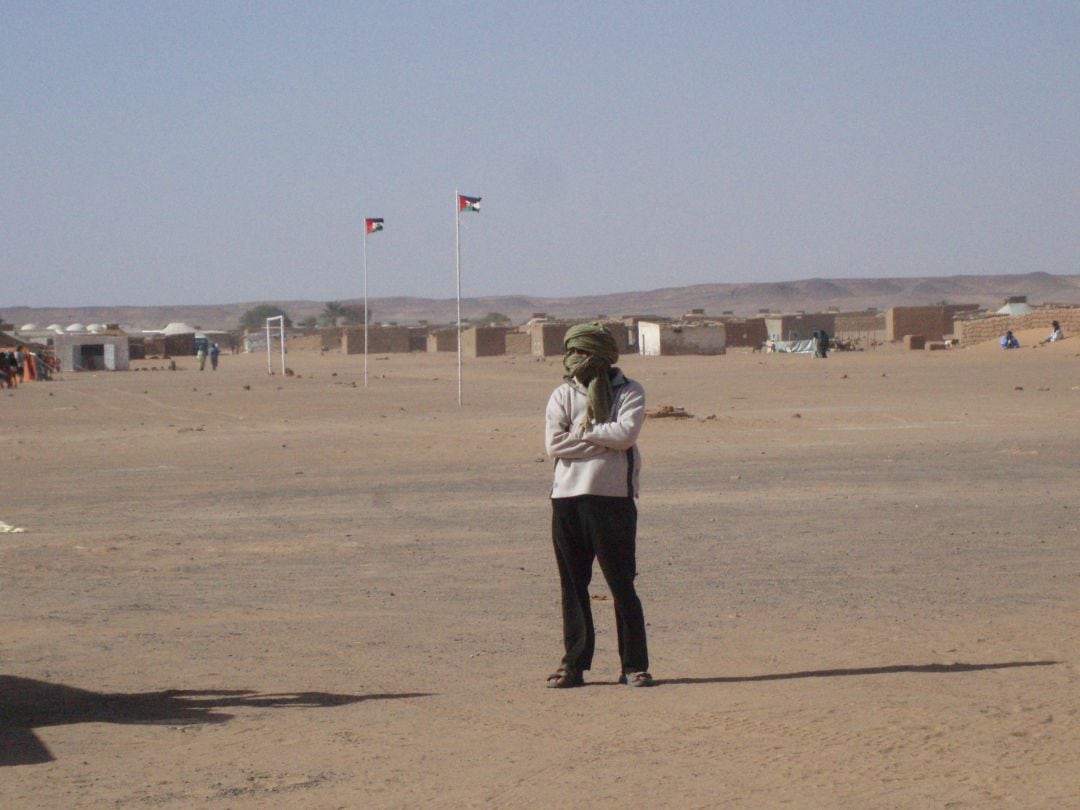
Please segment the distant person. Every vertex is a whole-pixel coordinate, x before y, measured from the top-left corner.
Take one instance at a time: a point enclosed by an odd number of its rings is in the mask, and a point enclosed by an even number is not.
[[[207,358],[207,350],[206,343],[200,340],[197,347],[197,356],[199,369],[200,371],[204,370]]]
[[[1052,342],[1056,342],[1064,339],[1064,335],[1062,330],[1058,321],[1054,320],[1052,323],[1052,330],[1049,336],[1045,340],[1040,341],[1040,345]]]
[[[0,387],[7,388],[14,388],[12,378],[14,371],[8,360],[8,352],[0,352]]]
[[[635,502],[641,458],[635,443],[645,419],[645,394],[641,384],[627,378],[616,366],[618,351],[614,336],[598,323],[572,326],[565,335],[564,382],[551,393],[545,414],[545,447],[555,464],[551,494],[553,543],[560,580],[564,652],[560,667],[546,679],[548,688],[568,688],[584,685],[583,673],[591,668],[595,643],[589,588],[594,560],[598,563],[612,595],[621,668],[620,683],[636,687],[651,685],[644,614],[635,588],[637,508]]]
[[[1003,349],[1013,349],[1020,348],[1020,344],[1010,329],[1006,334],[1002,337],[1000,342]]]
[[[827,358],[830,338],[827,332],[823,329],[816,332],[817,338],[815,356],[822,358]]]
[[[21,346],[17,346],[14,353],[17,374],[18,374],[19,381],[25,382],[27,380],[26,373],[26,354]]]
[[[8,351],[4,355],[7,371],[8,388],[17,388],[19,380],[18,367],[18,363],[13,352]]]
[[[212,370],[216,370],[218,366],[220,350],[218,344],[212,343],[210,347],[209,353]]]

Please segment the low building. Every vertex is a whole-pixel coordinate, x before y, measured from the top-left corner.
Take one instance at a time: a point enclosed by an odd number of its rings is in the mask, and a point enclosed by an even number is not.
[[[462,355],[470,357],[498,356],[506,353],[506,336],[509,330],[505,327],[493,326],[474,326],[462,332]]]
[[[428,352],[447,352],[456,351],[457,347],[457,330],[453,328],[430,331],[427,336],[426,341],[426,347]]]
[[[505,336],[505,353],[511,355],[530,355],[532,347],[532,338],[527,332],[517,331],[508,331]]]
[[[824,330],[831,336],[835,334],[835,324],[836,316],[832,313],[798,313],[794,314],[772,315],[764,318],[769,338],[775,341],[796,341],[810,339],[816,331]]]
[[[427,338],[429,330],[426,326],[408,326],[409,352],[425,352],[427,349]]]
[[[671,355],[721,355],[726,353],[726,332],[723,324],[692,324],[664,323],[641,321],[638,325],[638,344],[640,354],[648,356]]]
[[[367,352],[372,353],[408,353],[410,349],[409,327],[393,326],[386,327],[380,326],[370,326],[367,331]],[[341,346],[343,354],[362,354],[365,350],[365,329],[361,327],[348,327],[343,329]]]
[[[531,355],[542,357],[564,355],[564,340],[566,332],[570,328],[570,324],[562,322],[537,322],[529,324],[527,328],[531,338]]]
[[[766,342],[768,335],[765,319],[761,317],[743,319],[731,317],[724,317],[725,335],[726,347],[760,347]]]
[[[52,348],[61,371],[90,371],[99,370],[119,371],[128,370],[130,366],[129,339],[126,334],[77,334],[56,335],[52,340]]]
[[[892,307],[886,311],[886,341],[901,341],[905,335],[920,335],[931,341],[939,341],[953,334],[955,318],[960,314],[980,311],[980,307],[975,304]]]

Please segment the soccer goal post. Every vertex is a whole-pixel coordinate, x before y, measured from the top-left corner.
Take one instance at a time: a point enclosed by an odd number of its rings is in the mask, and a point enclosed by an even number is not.
[[[266,318],[266,346],[267,354],[268,374],[273,375],[274,373],[272,365],[272,322],[277,322],[279,335],[281,367],[281,373],[284,377],[286,368],[285,364],[286,344],[284,321],[284,316],[280,315]]]

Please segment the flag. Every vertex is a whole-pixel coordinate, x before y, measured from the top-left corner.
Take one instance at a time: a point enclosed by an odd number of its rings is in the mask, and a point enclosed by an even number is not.
[[[475,211],[479,212],[480,209],[481,197],[471,197],[459,194],[458,199],[459,211]]]
[[[368,218],[365,220],[366,228],[366,233],[369,234],[383,230],[384,226],[384,222],[383,218]]]

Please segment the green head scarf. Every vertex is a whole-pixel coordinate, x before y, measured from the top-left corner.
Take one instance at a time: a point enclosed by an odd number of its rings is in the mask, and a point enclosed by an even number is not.
[[[565,380],[575,379],[587,389],[588,407],[587,414],[589,421],[594,423],[610,421],[614,395],[610,379],[610,370],[619,357],[615,337],[601,324],[595,322],[575,325],[568,330],[564,339],[564,346],[567,352],[563,362],[567,374]],[[587,355],[577,354],[574,350],[585,351]]]

